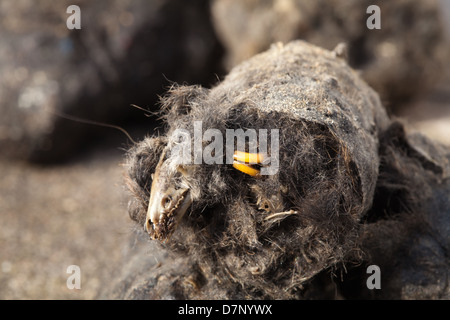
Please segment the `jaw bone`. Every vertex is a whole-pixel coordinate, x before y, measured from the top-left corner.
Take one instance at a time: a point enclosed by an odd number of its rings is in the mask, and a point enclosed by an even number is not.
[[[165,151],[162,155],[153,175],[153,179],[150,198],[144,227],[152,239],[164,240],[170,237],[177,225],[184,215],[192,203],[191,190],[185,184],[180,182],[180,178],[185,179],[187,174],[187,170],[181,166],[177,165],[175,170],[169,169],[170,164],[164,163]]]

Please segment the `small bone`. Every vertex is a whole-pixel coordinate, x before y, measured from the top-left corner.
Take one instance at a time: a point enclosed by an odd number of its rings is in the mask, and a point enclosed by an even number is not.
[[[275,218],[279,216],[295,214],[296,214],[300,213],[298,211],[290,210],[288,211],[275,213],[267,216],[264,220],[269,220]]]

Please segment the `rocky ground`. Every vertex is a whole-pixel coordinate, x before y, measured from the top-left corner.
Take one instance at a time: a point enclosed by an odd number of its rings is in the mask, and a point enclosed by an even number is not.
[[[410,125],[411,129],[419,131],[423,133],[432,139],[447,145],[450,145],[450,79],[448,78],[441,83],[428,95],[424,98],[414,102],[400,112],[399,116],[407,120]]]
[[[0,170],[1,179],[0,188],[0,209],[2,222],[0,226],[0,299],[93,299],[107,282],[113,270],[117,268],[121,261],[122,247],[127,241],[132,226],[126,212],[126,195],[123,184],[121,163],[123,154],[115,148],[92,153],[77,161],[64,165],[53,167],[40,167],[21,162],[0,161]],[[81,272],[81,290],[69,289],[66,284],[68,277],[67,268],[71,265],[79,265]]]

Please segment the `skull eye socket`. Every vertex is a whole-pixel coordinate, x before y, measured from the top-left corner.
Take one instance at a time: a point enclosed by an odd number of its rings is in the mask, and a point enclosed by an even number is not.
[[[266,210],[264,211],[270,212],[271,210],[269,202],[266,200],[264,200],[259,207],[259,209]]]
[[[182,181],[182,177],[183,177],[181,172],[176,172],[173,177],[173,187],[175,190],[179,190],[181,187]]]
[[[163,208],[167,208],[170,207],[170,206],[172,202],[172,198],[169,196],[164,196],[162,200],[161,199],[161,204]]]

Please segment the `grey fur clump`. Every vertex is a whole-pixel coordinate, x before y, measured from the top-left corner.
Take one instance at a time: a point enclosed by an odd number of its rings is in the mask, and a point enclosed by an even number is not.
[[[162,101],[167,130],[164,136],[146,138],[131,149],[127,157],[128,185],[133,195],[129,205],[129,216],[137,222],[140,230],[145,225],[154,171],[161,162],[176,163],[176,155],[164,153],[176,144],[172,133],[179,128],[194,134],[194,121],[202,121],[203,132],[211,127],[224,133],[228,129],[279,129],[279,169],[277,173],[260,179],[245,174],[226,164],[212,164],[188,165],[185,184],[191,189],[192,205],[171,236],[160,244],[151,244],[155,254],[168,253],[160,268],[151,268],[136,281],[124,276],[127,287],[116,292],[116,297],[127,298],[241,299],[246,298],[299,299],[304,298],[373,297],[374,293],[365,287],[366,274],[361,271],[369,264],[376,264],[392,274],[393,278],[383,278],[383,286],[390,288],[390,296],[385,291],[376,297],[421,297],[420,278],[392,267],[406,261],[404,255],[412,246],[420,250],[415,241],[426,230],[438,227],[434,222],[426,221],[433,188],[438,183],[444,186],[448,173],[448,160],[445,151],[436,145],[431,153],[431,143],[422,141],[414,146],[400,123],[389,119],[376,94],[335,52],[325,50],[302,41],[295,41],[285,45],[278,44],[235,67],[224,80],[212,89],[190,86],[174,86]],[[448,266],[448,242],[434,261],[439,265]],[[427,293],[431,298],[448,294],[448,283]],[[436,216],[448,224],[448,201]],[[446,239],[444,227],[423,244],[433,247],[431,242],[440,236]],[[438,280],[426,274],[430,282]],[[395,278],[398,273],[403,274],[401,279]]]

